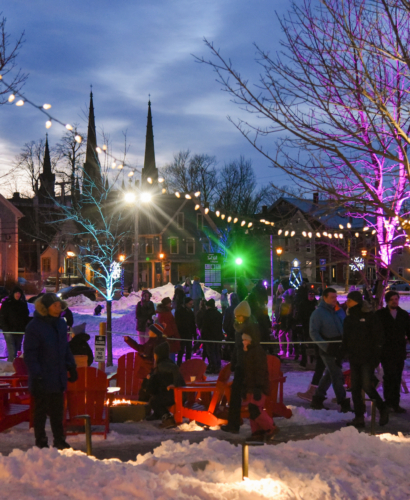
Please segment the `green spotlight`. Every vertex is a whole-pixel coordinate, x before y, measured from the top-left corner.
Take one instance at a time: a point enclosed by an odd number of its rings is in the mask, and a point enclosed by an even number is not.
[[[243,261],[239,256],[235,261],[236,265],[240,265],[244,262]]]

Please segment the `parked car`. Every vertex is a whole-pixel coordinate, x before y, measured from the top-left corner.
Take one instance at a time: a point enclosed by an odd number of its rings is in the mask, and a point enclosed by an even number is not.
[[[56,296],[58,296],[65,300],[70,297],[75,297],[81,295],[85,296],[94,302],[96,299],[96,292],[93,288],[83,285],[78,285],[74,286],[67,287],[60,289]]]
[[[395,281],[389,281],[387,288],[386,286],[386,291],[410,291],[410,285],[408,282],[397,280],[393,280]]]

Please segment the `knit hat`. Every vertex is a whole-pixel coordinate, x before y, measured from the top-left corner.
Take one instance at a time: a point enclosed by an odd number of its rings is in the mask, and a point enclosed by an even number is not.
[[[54,293],[46,293],[41,297],[41,301],[44,306],[48,309],[50,306],[56,302],[60,302],[61,303],[61,307],[64,311],[68,306],[66,302],[62,300]]]
[[[243,333],[242,336],[242,340],[247,340],[251,342],[252,342],[252,338],[249,334],[245,333]]]
[[[247,301],[243,301],[238,304],[238,305],[234,310],[234,314],[237,318],[239,316],[250,317],[251,315],[251,311],[249,303]]]
[[[153,323],[155,324],[150,325],[149,330],[155,334],[159,337],[162,337],[164,333],[164,328],[162,324],[158,323]]]
[[[206,301],[206,306],[209,307],[214,308],[215,306],[215,300],[212,298]]]
[[[158,360],[169,358],[170,351],[169,346],[170,345],[166,342],[163,342],[155,347],[154,352],[157,356]]]
[[[78,325],[72,327],[71,329],[71,333],[72,333],[75,335],[86,332],[86,324],[85,322]]]
[[[347,298],[352,300],[360,304],[363,302],[363,298],[361,292],[359,291],[351,291],[347,296]]]
[[[161,300],[161,304],[165,306],[166,305],[172,302],[172,300],[168,297],[166,297]]]

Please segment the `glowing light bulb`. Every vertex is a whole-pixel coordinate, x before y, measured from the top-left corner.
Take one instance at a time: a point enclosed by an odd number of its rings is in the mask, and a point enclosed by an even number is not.
[[[118,167],[118,169],[122,169],[123,167],[123,166],[121,163]]]
[[[281,235],[283,231],[281,230],[283,229],[279,229],[278,231],[278,235]]]
[[[252,227],[253,223],[251,222],[249,223],[248,224],[248,228]]]
[[[115,169],[116,168],[116,164],[115,160],[112,164],[112,169]]]
[[[302,234],[305,238],[307,235],[306,231],[303,231]]]
[[[96,147],[96,151],[97,153],[101,153],[102,151],[100,147]]]
[[[363,228],[364,233],[365,232],[369,230],[369,228],[370,227],[366,226],[364,227]]]
[[[15,95],[13,94],[11,94],[8,98],[8,102],[12,103],[15,99]]]
[[[73,129],[72,125],[68,124],[67,125],[66,123],[65,128],[70,131],[73,130]]]
[[[234,218],[233,222],[236,223],[238,222],[238,218]]]
[[[232,220],[232,217],[230,216],[228,216],[227,221],[229,224]]]
[[[199,197],[201,193],[199,192],[201,191],[196,191],[198,192],[195,192],[194,196],[197,197]]]
[[[82,139],[83,140],[81,135],[77,134],[75,137],[75,141],[78,143],[82,143]]]
[[[262,223],[265,223],[265,219],[260,219],[261,224]]]
[[[160,183],[162,183],[166,180],[164,178],[160,177],[159,176],[158,181]]]
[[[215,214],[218,218],[220,216],[220,212],[218,209],[215,213]]]
[[[332,235],[333,234],[329,233],[328,234],[329,239],[332,239]]]
[[[51,105],[46,103],[46,104],[43,105],[43,109],[47,110],[51,108],[52,107]]]
[[[357,238],[359,237],[359,233],[356,232],[355,235],[356,239]]]
[[[107,150],[107,145],[104,144],[102,148],[104,152],[105,151]]]
[[[185,194],[185,198],[187,199],[191,199],[192,198],[190,194]]]
[[[224,220],[225,218],[225,214],[221,214],[221,219]]]
[[[128,173],[128,177],[132,177],[134,174],[134,172],[132,171]]]
[[[347,223],[347,228],[351,229],[349,228],[351,228],[351,223]]]
[[[198,204],[195,205],[195,210],[198,210],[200,207],[200,205]]]
[[[376,234],[376,230],[375,229],[371,231],[373,232],[371,233],[372,235]]]
[[[20,106],[19,107],[24,105],[25,101],[24,103],[24,100],[20,99],[20,100],[16,102],[16,106]]]
[[[49,119],[46,123],[46,125],[45,125],[48,130],[52,125],[51,119],[50,121]]]
[[[341,224],[339,224],[339,228],[342,229],[344,229],[344,226]]]
[[[292,238],[295,234],[295,231],[292,231],[290,235]]]
[[[162,194],[165,194],[166,192],[166,188],[163,188],[162,190]]]
[[[241,223],[241,226],[244,226],[246,223],[247,222],[243,220]]]
[[[153,181],[151,177],[148,177],[147,180],[148,183],[151,184],[153,183]]]
[[[312,236],[312,232],[308,232],[308,237],[311,238]]]
[[[181,196],[179,192],[175,192],[175,196],[178,198],[180,198],[180,196]]]
[[[320,238],[321,236],[321,235],[318,231],[316,234],[316,237]]]
[[[323,232],[323,236],[327,237],[328,233],[327,232]]]
[[[334,236],[337,240],[339,236],[338,237],[338,233],[335,233]]]
[[[288,237],[289,232],[287,229],[284,234],[286,238],[287,235]]]
[[[339,239],[343,239],[343,235],[341,232],[339,235]]]
[[[209,213],[209,208],[208,207],[206,208],[205,209],[204,211],[206,215],[207,214]]]

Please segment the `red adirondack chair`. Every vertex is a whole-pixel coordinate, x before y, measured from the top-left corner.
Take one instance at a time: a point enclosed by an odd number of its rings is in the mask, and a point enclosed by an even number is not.
[[[118,365],[117,374],[110,378],[116,380],[116,385],[121,388],[120,392],[116,394],[121,399],[138,400],[138,396],[142,382],[152,370],[153,366],[152,362],[145,359],[136,352],[129,352],[119,358]]]
[[[23,390],[28,390],[28,387],[0,387],[0,432],[10,428],[23,422],[30,422],[31,411],[30,404],[14,404],[11,397],[13,393]]]
[[[267,413],[272,417],[280,417],[291,418],[292,412],[290,408],[287,408],[283,401],[283,385],[286,380],[281,370],[281,363],[279,358],[275,356],[269,355],[267,356],[269,376],[269,395],[267,396],[265,405]]]
[[[13,365],[15,372],[14,374],[7,376],[1,376],[0,381],[9,383],[11,387],[20,387],[22,391],[16,391],[10,394],[10,402],[14,404],[21,404],[30,405],[30,395],[27,388],[28,376],[28,371],[25,363],[23,358],[17,358],[13,361]]]
[[[180,367],[180,371],[184,379],[186,384],[191,384],[191,377],[195,377],[195,382],[201,382],[206,381],[205,373],[207,366],[205,362],[201,359],[191,359],[182,363]]]
[[[103,434],[105,440],[109,429],[109,407],[112,401],[107,397],[108,381],[107,376],[104,372],[93,367],[82,367],[77,369],[78,375],[78,380],[74,383],[69,383],[66,392],[66,408],[64,425],[68,434],[77,434],[82,431],[74,430],[70,430],[68,426],[82,427],[84,423],[82,419],[77,419],[76,416],[81,415],[89,415],[91,426],[95,425],[104,426],[104,431],[96,431],[95,434]]]

